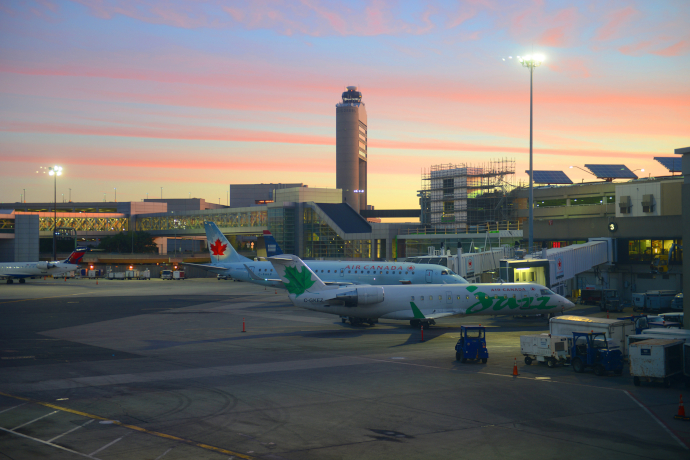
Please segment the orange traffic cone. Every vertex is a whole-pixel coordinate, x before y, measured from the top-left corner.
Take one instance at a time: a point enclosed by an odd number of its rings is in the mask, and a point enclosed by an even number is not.
[[[517,376],[519,375],[517,365],[517,359],[515,358],[513,370],[513,376]]]
[[[277,294],[277,290],[275,290],[275,294]]]
[[[680,397],[678,413],[678,416],[683,417],[685,417],[685,413],[684,406],[682,398],[682,394],[681,393]]]

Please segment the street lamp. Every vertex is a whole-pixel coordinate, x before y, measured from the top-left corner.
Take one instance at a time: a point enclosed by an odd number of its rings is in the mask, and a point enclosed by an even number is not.
[[[117,202],[116,192],[116,188],[114,188],[114,201]]]
[[[57,219],[56,215],[57,211],[56,188],[56,184],[57,176],[62,175],[62,167],[58,166],[53,166],[49,168],[49,175],[54,177],[54,211],[53,234],[53,261],[57,261],[56,250],[56,229]]]
[[[536,55],[518,56],[519,62],[530,71],[530,143],[529,166],[529,230],[528,249],[531,255],[533,243],[533,158],[533,72],[534,68],[539,66],[544,60],[544,56],[539,54]]]

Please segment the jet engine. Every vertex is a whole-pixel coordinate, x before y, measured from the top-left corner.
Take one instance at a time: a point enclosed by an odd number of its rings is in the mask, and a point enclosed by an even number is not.
[[[54,267],[54,265],[44,261],[37,263],[36,267],[41,270],[47,270]]]
[[[373,286],[363,286],[346,292],[341,294],[336,294],[336,300],[343,301],[347,307],[348,306],[369,305],[379,303],[384,300],[384,291],[383,287]]]

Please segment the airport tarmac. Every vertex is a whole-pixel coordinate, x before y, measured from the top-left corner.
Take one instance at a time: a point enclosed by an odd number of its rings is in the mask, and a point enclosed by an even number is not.
[[[284,293],[245,283],[207,279],[155,281],[29,280],[26,284],[0,285],[0,459],[209,459],[250,458],[271,460],[370,459],[556,458],[561,459],[690,459],[690,423],[673,420],[684,385],[634,387],[626,369],[621,377],[574,373],[569,367],[525,366],[519,351],[519,336],[548,331],[545,318],[480,317],[443,319],[423,336],[404,322],[383,320],[374,327],[353,327],[332,316],[295,308]],[[462,364],[454,360],[460,324],[487,325],[488,362]],[[570,314],[593,314],[596,309],[587,307]],[[520,376],[511,376],[516,357]]]

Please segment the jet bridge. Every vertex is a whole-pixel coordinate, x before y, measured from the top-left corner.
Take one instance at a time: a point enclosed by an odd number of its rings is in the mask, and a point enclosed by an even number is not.
[[[561,248],[543,249],[541,254],[533,254],[533,258],[523,259],[509,259],[501,261],[501,278],[508,282],[536,282],[549,287],[557,292],[564,291],[566,281],[574,278],[579,274],[590,270],[599,265],[613,263],[613,240],[609,238],[594,238],[583,244],[577,244]]]

